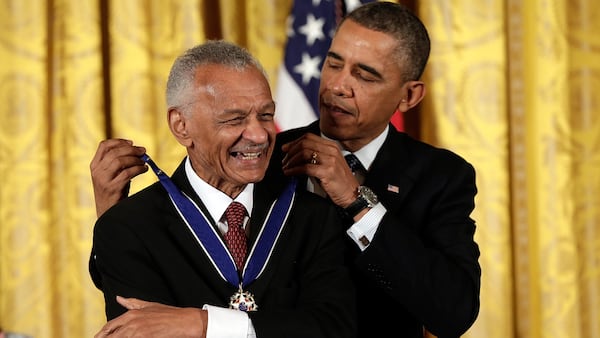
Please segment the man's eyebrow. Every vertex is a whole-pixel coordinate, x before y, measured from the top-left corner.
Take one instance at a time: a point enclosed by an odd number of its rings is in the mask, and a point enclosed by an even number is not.
[[[338,54],[334,52],[330,51],[327,52],[327,57],[329,57],[339,60],[339,61],[343,61],[343,58]]]
[[[382,76],[377,70],[370,66],[360,63],[359,62],[358,67],[361,69],[371,74],[379,79],[382,79]],[[344,61],[344,59],[338,54],[334,52],[330,51],[327,54],[327,56],[340,61]]]

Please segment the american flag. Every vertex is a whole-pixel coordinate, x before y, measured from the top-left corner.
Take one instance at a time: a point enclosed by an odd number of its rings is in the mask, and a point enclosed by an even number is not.
[[[320,76],[320,71],[337,24],[346,13],[371,0],[295,0],[289,17],[287,21],[287,41],[283,63],[279,70],[275,97],[277,105],[276,122],[279,130],[285,130],[306,125],[318,118],[318,95]]]
[[[361,5],[375,0],[295,0],[290,14],[287,21],[287,39],[284,61],[279,70],[276,92],[277,111],[276,122],[279,130],[285,130],[306,125],[318,118],[318,93],[321,68],[332,39],[336,26],[344,15]],[[403,117],[398,111],[392,118],[392,122],[397,129],[403,130]]]

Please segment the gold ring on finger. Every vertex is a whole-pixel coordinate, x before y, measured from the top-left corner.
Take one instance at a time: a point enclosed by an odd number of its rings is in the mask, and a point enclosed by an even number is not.
[[[317,152],[313,152],[311,156],[311,158],[310,163],[314,165],[318,163],[317,160],[318,154]]]

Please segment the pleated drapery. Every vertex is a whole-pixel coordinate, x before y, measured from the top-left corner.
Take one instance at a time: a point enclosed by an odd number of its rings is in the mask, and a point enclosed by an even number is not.
[[[432,34],[432,55],[426,75],[429,92],[421,111],[421,133],[424,140],[449,148],[461,154],[476,167],[479,192],[473,217],[478,221],[476,237],[481,249],[482,281],[480,316],[466,336],[493,338],[516,337],[553,337],[576,338],[600,337],[600,158],[600,30],[600,2],[584,0],[561,0],[539,1],[502,0],[482,1],[454,0],[450,1],[419,1],[419,12]]]

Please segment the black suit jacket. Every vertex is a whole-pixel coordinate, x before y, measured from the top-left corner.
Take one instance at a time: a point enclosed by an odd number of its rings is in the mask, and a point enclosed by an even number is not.
[[[406,134],[398,132],[390,124],[390,131],[366,176],[364,184],[375,192],[387,211],[373,239],[364,253],[346,236],[349,253],[351,273],[357,287],[359,337],[423,337],[423,326],[438,337],[458,337],[472,325],[478,314],[481,271],[478,261],[479,253],[478,245],[474,242],[475,222],[470,218],[476,193],[475,174],[473,167],[459,156],[449,151],[437,148],[413,139]],[[286,131],[278,135],[276,149],[267,175],[283,178],[281,170],[281,145],[295,139],[308,132],[320,134],[318,121],[306,127]],[[298,188],[306,188],[306,177],[298,183]]]
[[[94,228],[93,257],[90,263],[90,272],[95,284],[101,288],[105,296],[107,318],[111,319],[126,311],[115,300],[116,295],[131,297],[182,307],[201,307],[205,304],[227,307],[230,296],[238,289],[222,279],[177,213],[160,183],[156,183],[120,202],[100,217]],[[321,198],[312,194],[297,192],[295,203],[264,272],[247,288],[254,296],[259,307],[257,312],[248,313],[259,337],[354,337],[356,328],[354,290],[343,261],[343,230],[335,209]],[[263,182],[254,185],[254,205],[249,223],[250,229],[249,248],[256,239],[272,203],[279,195],[283,182]],[[205,214],[209,215],[189,183],[181,164],[172,177],[175,184],[198,204]]]

